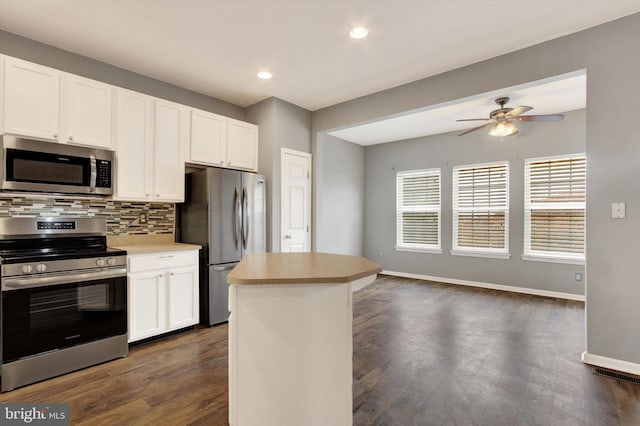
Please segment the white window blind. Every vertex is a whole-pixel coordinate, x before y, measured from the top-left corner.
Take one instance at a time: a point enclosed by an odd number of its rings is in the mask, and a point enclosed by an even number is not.
[[[440,204],[441,200],[440,187],[440,169],[430,169],[426,170],[419,170],[398,172],[396,176],[397,190],[397,208],[396,249],[435,250],[440,249]]]
[[[460,166],[453,168],[453,254],[474,253],[492,255],[508,255],[509,191],[509,183],[508,162]]]
[[[584,260],[585,232],[586,170],[586,154],[575,154],[568,156],[537,158],[525,160],[525,239],[524,256],[543,257],[559,260]]]

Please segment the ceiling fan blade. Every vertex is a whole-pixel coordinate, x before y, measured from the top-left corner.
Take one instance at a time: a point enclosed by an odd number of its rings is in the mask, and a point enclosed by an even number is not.
[[[461,119],[455,120],[459,122],[462,121],[486,121],[490,120],[486,118],[481,118],[483,119]]]
[[[508,116],[515,117],[520,115],[532,109],[533,109],[533,107],[527,106],[519,106],[514,108],[506,114]]]
[[[491,121],[482,125],[471,129],[459,134],[458,136],[462,136],[474,131],[481,129],[485,127],[493,124],[493,122]]]
[[[522,116],[514,117],[515,120],[522,121],[536,121],[551,122],[555,122],[562,121],[565,115],[562,114],[551,114],[547,115],[534,115]]]

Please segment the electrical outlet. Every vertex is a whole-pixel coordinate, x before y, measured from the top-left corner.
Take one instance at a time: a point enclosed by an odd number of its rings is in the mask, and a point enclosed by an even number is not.
[[[147,222],[148,217],[147,217],[146,213],[140,213],[138,217],[138,222],[142,224],[148,223]]]
[[[383,251],[379,251],[379,257],[383,257]]]
[[[575,275],[575,280],[578,281],[582,281],[582,273],[578,272],[576,272]]]

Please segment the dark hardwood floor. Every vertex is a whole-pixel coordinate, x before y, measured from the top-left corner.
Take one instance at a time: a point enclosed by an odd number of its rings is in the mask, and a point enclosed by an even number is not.
[[[594,375],[591,368],[579,362],[584,346],[584,307],[583,303],[382,276],[375,283],[354,295],[354,425],[599,425],[640,425],[640,386]],[[70,404],[71,424],[102,425],[138,424],[195,425],[227,425],[227,325],[203,328],[132,347],[128,357],[32,385],[0,395],[0,402],[64,402]]]

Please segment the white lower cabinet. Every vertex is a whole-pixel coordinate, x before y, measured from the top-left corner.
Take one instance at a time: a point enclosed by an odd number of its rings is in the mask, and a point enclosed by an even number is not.
[[[182,328],[197,324],[199,320],[198,252],[194,250],[184,251],[128,255],[129,312],[129,332],[128,341],[132,342],[151,337]]]

